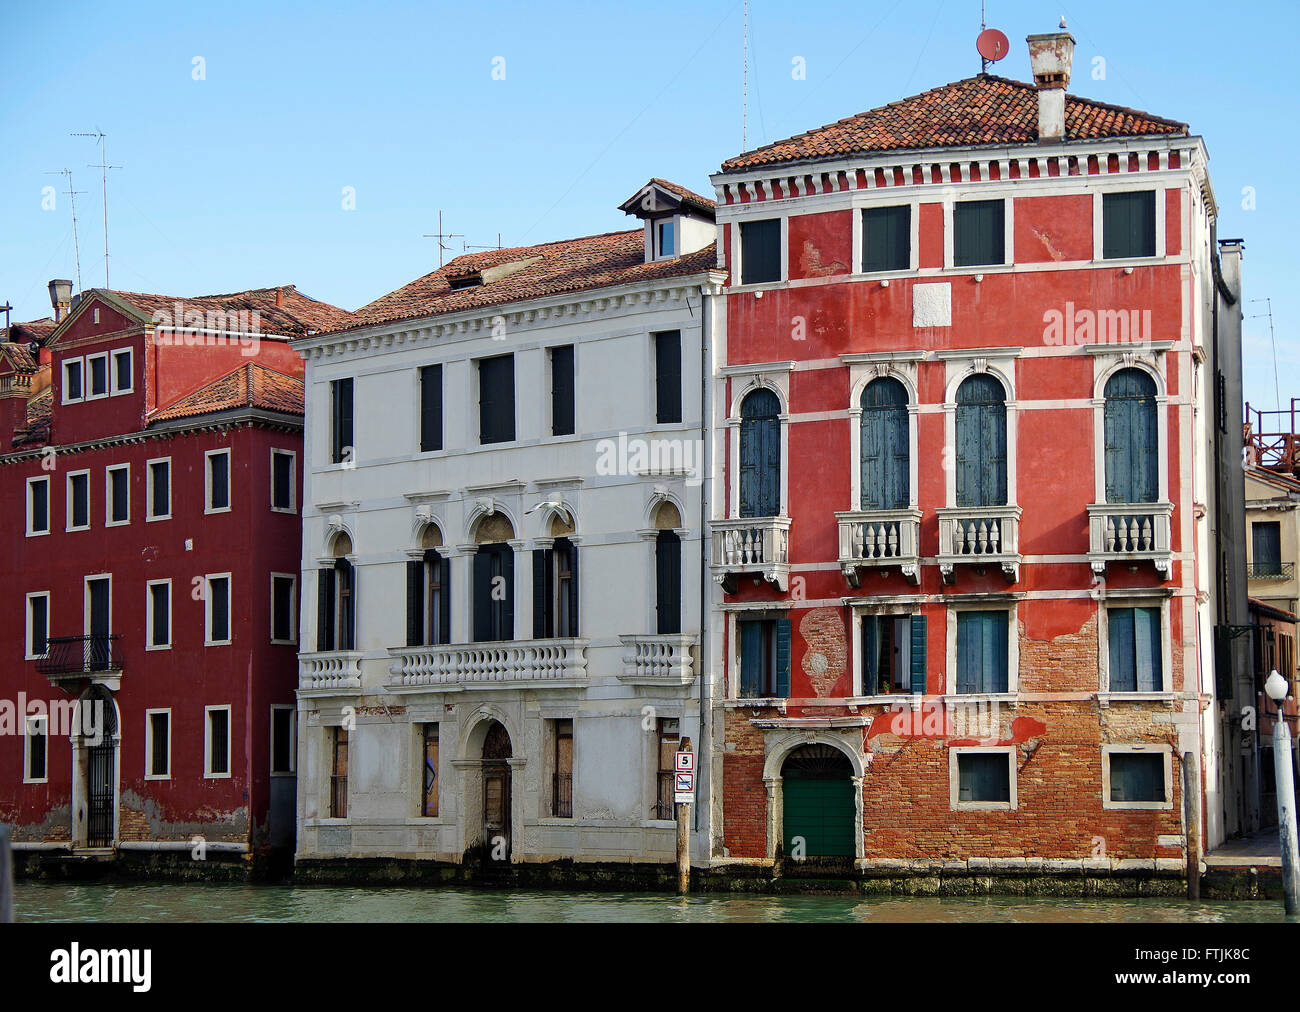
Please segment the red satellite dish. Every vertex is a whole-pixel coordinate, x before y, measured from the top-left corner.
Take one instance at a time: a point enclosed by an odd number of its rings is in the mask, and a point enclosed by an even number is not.
[[[977,39],[977,49],[982,58],[991,62],[997,62],[1004,58],[1009,52],[1009,42],[1007,36],[998,29],[986,29],[980,33]]]

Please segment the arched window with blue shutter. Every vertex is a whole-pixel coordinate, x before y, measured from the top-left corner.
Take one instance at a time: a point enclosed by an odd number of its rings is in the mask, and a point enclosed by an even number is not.
[[[956,504],[959,508],[1007,505],[1007,423],[1004,387],[990,374],[977,373],[966,378],[957,390],[955,424],[956,446]]]
[[[1145,503],[1158,501],[1158,449],[1156,383],[1147,372],[1134,368],[1125,368],[1115,373],[1105,384],[1104,424],[1106,501],[1110,503]]]
[[[898,379],[883,376],[868,384],[861,395],[860,507],[863,511],[902,509],[909,505],[910,490],[909,477],[909,427],[907,390]]]
[[[747,395],[741,405],[740,448],[740,517],[774,517],[780,515],[780,476],[781,458],[780,435],[780,405],[777,395],[771,389],[758,389]]]

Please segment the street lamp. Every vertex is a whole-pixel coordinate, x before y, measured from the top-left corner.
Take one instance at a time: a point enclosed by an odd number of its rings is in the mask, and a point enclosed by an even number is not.
[[[1282,706],[1290,691],[1288,681],[1276,669],[1271,672],[1264,685],[1265,692],[1275,703],[1277,710],[1274,732],[1274,759],[1280,847],[1283,869],[1284,905],[1287,914],[1296,914],[1300,909],[1300,857],[1297,852],[1297,835],[1295,793],[1292,770],[1292,743]]]

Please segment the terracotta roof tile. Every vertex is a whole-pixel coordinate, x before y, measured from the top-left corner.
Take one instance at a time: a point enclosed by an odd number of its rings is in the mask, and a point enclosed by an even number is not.
[[[154,422],[183,418],[248,406],[290,414],[303,415],[304,385],[302,380],[255,363],[248,363],[180,398],[153,414],[150,420]]]
[[[768,165],[876,151],[1030,143],[1037,141],[1037,91],[1034,85],[990,75],[982,75],[939,87],[739,155],[722,163],[724,172]],[[1066,95],[1066,140],[1160,134],[1187,134],[1188,125],[1135,110]]]
[[[236,312],[245,311],[258,313],[260,330],[266,333],[296,337],[344,326],[349,316],[345,310],[313,299],[297,291],[292,285],[224,294],[180,297],[112,290],[111,294],[127,302],[143,315],[150,318],[156,311],[174,315],[176,303],[180,303],[185,310]],[[82,297],[92,295],[96,290],[91,290]],[[281,305],[276,304],[278,295]]]
[[[27,402],[27,426],[14,432],[12,443],[15,448],[25,445],[42,444],[48,441],[53,406],[52,389],[48,387]]]
[[[670,181],[657,177],[652,177],[651,182],[660,186],[682,199],[683,203],[692,204],[708,212],[713,212],[717,206],[715,201]]]
[[[11,324],[7,334],[0,330],[0,337],[9,342],[26,344],[35,341],[44,344],[56,327],[55,321],[49,317],[44,319]]]
[[[696,274],[716,267],[715,245],[672,259],[645,263],[643,228],[524,247],[480,252],[458,257],[441,268],[359,309],[340,330],[504,304],[520,300],[668,277]],[[484,281],[469,288],[453,289],[448,280],[479,274]]]
[[[0,344],[0,356],[8,361],[17,371],[27,373],[35,373],[39,367],[37,360],[32,355],[26,343],[15,343],[5,342]]]

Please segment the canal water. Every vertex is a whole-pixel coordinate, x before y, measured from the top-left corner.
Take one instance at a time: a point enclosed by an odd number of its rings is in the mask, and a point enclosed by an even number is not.
[[[82,884],[18,882],[14,891],[16,920],[40,922],[522,922],[1048,922],[1229,923],[1286,921],[1280,901],[1189,902],[1165,899],[1094,900],[1011,897],[942,897],[776,896],[741,894],[708,894],[681,898],[666,894],[573,893],[523,890],[503,891],[450,888],[363,888],[310,886],[202,884]]]

